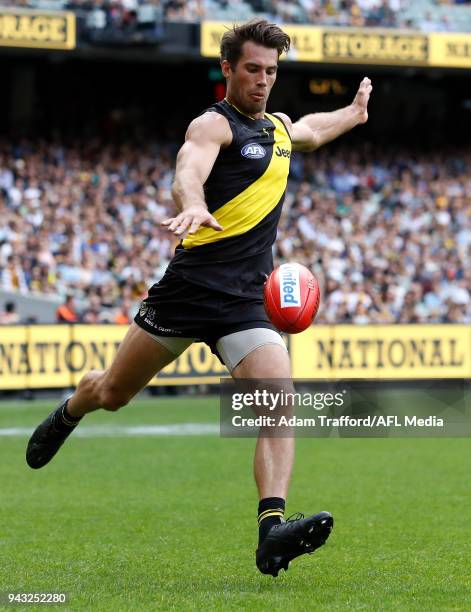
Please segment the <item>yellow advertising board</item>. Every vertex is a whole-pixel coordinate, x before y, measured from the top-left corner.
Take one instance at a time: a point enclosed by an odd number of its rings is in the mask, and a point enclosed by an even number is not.
[[[65,50],[70,50],[76,48],[76,15],[71,12],[52,12],[29,10],[0,8],[0,46]]]
[[[25,389],[75,387],[83,375],[91,369],[105,369],[109,367],[127,330],[127,326],[111,325],[40,325],[36,326],[22,326],[0,327],[0,389]],[[201,343],[195,343],[175,361],[167,366],[150,384],[155,385],[202,384],[218,383],[221,376],[227,375],[227,370],[211,352],[207,346]]]
[[[388,64],[397,65],[404,64],[409,65],[426,64],[428,59],[428,38],[425,34],[400,32],[392,30],[381,31],[366,29],[362,30],[348,29],[332,29],[323,31],[323,61],[362,64]]]
[[[291,38],[291,49],[287,57],[281,58],[295,61],[316,62],[321,61],[322,57],[322,32],[320,28],[315,28],[308,26],[288,25],[284,25],[283,29]],[[225,31],[232,28],[232,24],[220,22],[211,22],[207,21],[201,23],[200,37],[201,35],[201,54],[205,57],[219,57],[220,41]]]
[[[289,346],[292,362],[293,377],[300,379],[400,379],[471,378],[471,325],[400,325],[370,326],[338,325],[334,326],[313,326],[301,334],[290,336]],[[92,369],[105,369],[109,367],[127,330],[127,326],[111,325],[39,325],[0,327],[0,389],[29,389],[75,387],[85,373]],[[177,359],[151,380],[150,385],[218,384],[221,377],[228,376],[227,370],[204,343],[195,343]]]
[[[466,34],[450,33],[435,33],[430,35],[430,58],[429,63],[433,66],[453,67],[466,68],[471,68],[471,33]]]
[[[27,388],[27,381],[26,377],[30,369],[29,362],[29,348],[27,338],[27,333],[28,327],[24,326],[16,326],[12,327],[0,327],[0,389],[23,389]]]
[[[324,28],[316,26],[283,25],[283,29],[292,39],[292,48],[288,55],[281,58],[294,61],[353,64],[370,64],[402,66],[437,66],[465,68],[471,68],[471,34],[437,33],[430,34],[414,31],[371,28]],[[207,21],[201,24],[201,36],[200,52],[203,57],[218,57],[220,43],[223,33],[233,25],[228,23]]]
[[[338,325],[336,326],[313,326],[301,334],[292,336],[290,346],[294,378],[309,379],[394,379],[471,378],[471,325]]]

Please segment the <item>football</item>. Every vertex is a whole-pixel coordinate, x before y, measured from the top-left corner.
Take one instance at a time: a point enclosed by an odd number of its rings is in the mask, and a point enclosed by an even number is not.
[[[309,269],[299,263],[286,263],[274,269],[267,279],[264,288],[264,301],[267,314],[279,331],[291,334],[300,333],[310,326],[318,311],[320,299],[320,289],[316,278]]]

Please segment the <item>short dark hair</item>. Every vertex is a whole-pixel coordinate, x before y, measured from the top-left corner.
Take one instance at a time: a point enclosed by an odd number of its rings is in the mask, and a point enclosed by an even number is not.
[[[239,26],[234,25],[232,29],[228,29],[224,34],[221,41],[220,50],[221,60],[227,60],[234,69],[242,53],[242,47],[245,42],[250,41],[266,47],[276,49],[280,58],[281,53],[289,51],[291,41],[289,36],[278,26],[263,19],[257,18]]]

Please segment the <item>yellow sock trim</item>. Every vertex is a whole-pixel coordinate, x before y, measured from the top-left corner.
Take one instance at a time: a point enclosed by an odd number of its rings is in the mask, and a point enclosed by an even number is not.
[[[265,511],[259,515],[258,520],[259,525],[264,519],[269,517],[270,516],[279,516],[283,518],[284,514],[283,510],[279,509],[274,509],[276,510],[269,510]]]
[[[268,514],[266,513],[276,512],[280,512],[283,514],[284,514],[284,510],[281,508],[270,508],[262,512],[258,515],[258,519],[264,518],[264,515]]]

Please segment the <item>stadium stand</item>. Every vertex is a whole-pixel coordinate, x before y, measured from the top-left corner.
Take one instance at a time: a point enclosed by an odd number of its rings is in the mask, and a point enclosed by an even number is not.
[[[304,156],[294,155],[286,203],[275,253],[276,263],[295,259],[314,269],[324,289],[319,322],[471,322],[471,215],[471,155],[466,149],[417,154],[364,147],[361,151],[351,145]],[[71,143],[60,130],[54,140],[47,142],[38,138],[0,140],[0,288],[4,302],[14,300],[15,294],[44,300],[32,309],[40,322],[47,312],[55,313],[61,301],[72,294],[81,322],[127,322],[149,285],[161,279],[177,242],[159,226],[172,210],[171,186],[177,142],[158,140],[139,147],[123,138],[118,145],[92,137]],[[262,15],[275,22],[340,26],[413,28],[423,31],[471,31],[471,1],[455,0],[227,0],[0,0],[0,6],[75,10],[88,30],[127,30],[144,23],[183,22],[197,23],[206,18],[231,22]],[[0,321],[11,321],[10,311],[6,309]]]
[[[414,154],[399,150],[386,152],[367,147],[326,148],[310,155],[294,155],[290,182],[275,254],[277,263],[292,259],[308,265],[318,276],[324,291],[319,322],[471,322],[471,156],[468,150]],[[124,143],[117,147],[96,141],[66,146],[58,140],[51,143],[24,140],[14,143],[0,142],[0,288],[25,294],[74,295],[78,304],[88,304],[80,313],[83,322],[124,322],[130,318],[131,303],[136,304],[145,294],[147,286],[161,278],[176,244],[158,223],[172,212],[171,188],[175,143],[151,143],[142,149]]]
[[[471,224],[470,208],[471,184],[469,177],[471,158],[469,151],[415,155],[399,150],[393,155],[367,149],[361,153],[356,150],[339,149],[334,156],[326,149],[305,158],[304,165],[300,160],[301,180],[290,193],[277,248],[278,259],[302,260],[315,271],[324,284],[323,307],[319,317],[320,322],[388,323],[463,322],[471,322],[470,286]]]
[[[228,22],[245,20],[260,15],[278,23],[312,24],[330,26],[378,27],[412,28],[424,31],[471,31],[471,0],[229,0],[162,0],[99,0],[94,2],[90,0],[0,0],[0,6],[9,6],[45,9],[64,9],[73,10],[85,17],[88,28],[99,30],[107,28],[124,29],[140,24],[164,21],[199,22],[204,19],[219,20]]]

